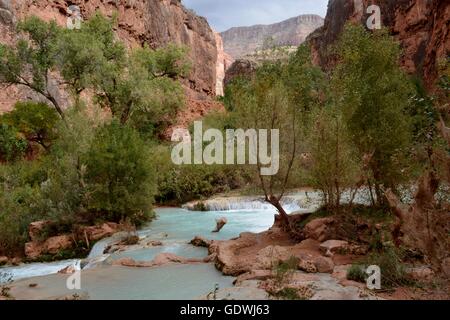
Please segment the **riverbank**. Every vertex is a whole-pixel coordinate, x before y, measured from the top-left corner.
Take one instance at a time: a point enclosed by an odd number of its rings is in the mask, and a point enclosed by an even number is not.
[[[157,209],[158,218],[137,232],[138,241],[133,244],[124,243],[120,234],[98,241],[92,249],[88,260],[66,261],[67,265],[52,266],[44,263],[40,268],[52,268],[51,274],[29,277],[22,273],[20,278],[8,285],[10,295],[16,299],[173,299],[403,299],[426,298],[443,299],[448,298],[448,285],[423,262],[418,260],[408,265],[408,275],[415,278],[415,282],[407,286],[403,285],[377,291],[368,290],[364,281],[360,282],[349,279],[349,271],[354,265],[363,264],[370,255],[371,231],[388,230],[390,222],[378,214],[376,219],[367,219],[371,214],[360,211],[357,216],[359,220],[345,220],[318,212],[306,221],[304,227],[306,239],[302,241],[294,241],[274,224],[275,210],[255,210],[250,208],[242,210],[202,212],[173,208]],[[78,265],[81,270],[81,289],[73,291],[66,289],[66,280],[79,269],[66,267]],[[219,233],[212,233],[216,220],[224,216],[229,221]],[[344,239],[341,226],[347,228],[350,224],[354,229],[345,229],[351,234],[355,229],[358,240]],[[17,268],[11,273],[18,272]]]

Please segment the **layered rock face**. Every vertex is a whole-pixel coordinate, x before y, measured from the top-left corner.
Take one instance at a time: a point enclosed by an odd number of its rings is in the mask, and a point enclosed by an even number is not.
[[[218,53],[217,55],[216,72],[216,96],[224,96],[224,81],[227,69],[232,65],[234,60],[229,54],[224,51],[223,41],[221,36],[219,33],[215,33],[217,49]]]
[[[27,16],[35,15],[48,21],[54,19],[61,25],[66,25],[67,17],[67,10],[69,5],[76,5],[80,7],[82,18],[86,19],[98,10],[107,16],[111,16],[114,12],[118,12],[118,27],[116,31],[118,37],[131,47],[147,44],[154,48],[163,46],[169,43],[174,43],[188,47],[192,65],[190,74],[184,83],[190,95],[197,99],[205,99],[216,94],[216,65],[218,58],[218,51],[216,45],[216,36],[205,19],[196,15],[182,6],[180,0],[119,0],[115,1],[103,0],[83,0],[65,1],[61,0],[47,1],[19,0],[0,0],[0,43],[12,43],[17,36],[14,31],[14,22]],[[22,88],[11,87],[0,93],[0,111],[8,111],[16,100],[32,98],[28,92]]]
[[[370,15],[366,11],[369,5],[374,4],[380,6],[382,25],[389,28],[390,32],[400,41],[403,51],[401,64],[408,73],[420,76],[429,89],[433,89],[437,76],[437,67],[439,62],[450,54],[450,2],[441,0],[330,0],[324,26],[312,34],[309,38],[312,44],[312,51],[315,62],[328,69],[334,64],[334,58],[327,54],[327,50],[338,38],[341,33],[346,22],[361,23],[365,25]]]
[[[224,47],[226,52],[236,59],[241,58],[246,55],[251,54],[262,48],[266,40],[272,38],[275,45],[292,46],[297,46],[305,41],[308,35],[318,28],[322,26],[324,21],[319,15],[302,15],[271,25],[258,25],[247,27],[235,27],[221,33],[224,43]]]

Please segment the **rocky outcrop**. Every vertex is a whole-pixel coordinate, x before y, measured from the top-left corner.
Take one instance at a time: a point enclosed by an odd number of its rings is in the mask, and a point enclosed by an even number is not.
[[[202,247],[209,248],[210,244],[211,246],[212,241],[206,239],[200,236],[196,236],[195,238],[190,241],[190,244],[197,247]]]
[[[321,242],[332,239],[335,234],[335,227],[336,223],[333,218],[318,218],[320,219],[315,219],[306,224],[303,230],[305,238],[316,240]]]
[[[224,83],[225,87],[226,86],[234,79],[238,77],[242,77],[247,79],[254,75],[256,71],[257,65],[255,62],[245,59],[238,59],[228,68],[225,74]]]
[[[216,36],[205,19],[184,8],[180,0],[141,0],[129,1],[121,0],[117,1],[97,0],[89,1],[85,0],[65,1],[1,0],[0,5],[0,43],[12,43],[17,37],[14,28],[14,22],[27,16],[35,15],[45,20],[56,20],[59,25],[66,25],[67,17],[67,10],[69,5],[76,5],[80,7],[82,18],[86,19],[97,10],[110,17],[114,12],[118,12],[118,26],[116,30],[118,37],[130,47],[146,44],[153,48],[160,47],[170,43],[186,46],[189,50],[189,54],[192,62],[190,75],[184,80],[184,85],[195,94],[195,100],[204,100],[216,94],[216,79],[218,52],[216,45]],[[5,91],[0,89],[0,112],[10,110],[13,104],[20,99],[37,99],[33,94],[22,88],[16,87],[10,87]],[[225,59],[223,52],[221,59]],[[63,95],[62,99],[69,99]]]
[[[216,233],[220,232],[220,231],[227,223],[228,222],[226,218],[225,217],[221,217],[221,218],[216,219],[216,228],[211,232]]]
[[[101,225],[77,227],[72,234],[55,234],[55,226],[54,222],[47,220],[31,222],[28,229],[28,234],[30,241],[25,244],[24,252],[28,259],[36,259],[43,255],[55,255],[64,250],[72,249],[75,243],[80,241],[84,243],[89,247],[94,242],[104,238],[109,237],[118,232],[123,230],[123,226],[119,224],[111,222],[106,222]]]
[[[400,41],[403,51],[403,55],[401,59],[401,64],[408,73],[417,75],[422,78],[429,89],[433,88],[437,77],[437,68],[441,59],[445,59],[450,53],[450,6],[448,1],[436,0],[423,1],[419,0],[374,1],[370,0],[330,0],[324,26],[309,36],[312,46],[312,52],[315,62],[327,69],[331,68],[335,62],[335,58],[329,54],[329,49],[339,37],[347,21],[365,24],[369,16],[366,12],[368,5],[375,4],[379,6],[381,10],[382,25],[388,27],[392,35]]]
[[[25,255],[30,259],[35,259],[40,257],[41,255],[46,254],[54,255],[63,250],[71,249],[73,245],[73,240],[71,236],[67,235],[60,235],[62,236],[57,236],[49,238],[43,242],[29,242],[25,244]]]
[[[132,267],[145,268],[152,267],[156,267],[169,264],[183,264],[202,263],[205,261],[201,259],[189,259],[182,257],[169,253],[160,253],[151,261],[136,261],[131,258],[122,258],[113,262],[113,265],[120,266]]]
[[[80,232],[80,236],[86,240],[91,241],[97,241],[104,238],[112,236],[115,233],[121,230],[121,226],[118,224],[110,222],[103,224],[99,226],[90,226],[82,228],[81,228]]]
[[[272,39],[275,45],[288,46],[297,46],[305,41],[306,37],[312,32],[323,25],[323,18],[317,15],[303,15],[283,21],[279,23],[268,25],[258,25],[247,27],[235,27],[221,33],[224,43],[225,52],[229,53],[233,58],[237,59],[261,49],[267,39]]]
[[[229,54],[224,51],[223,41],[221,36],[219,33],[215,33],[215,37],[217,49],[216,77],[216,96],[224,96],[224,82],[225,76],[227,69],[233,64],[234,60]]]

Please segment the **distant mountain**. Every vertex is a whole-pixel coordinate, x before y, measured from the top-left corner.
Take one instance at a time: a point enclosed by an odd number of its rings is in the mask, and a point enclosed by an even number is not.
[[[235,27],[221,33],[223,39],[225,52],[231,55],[235,59],[243,57],[256,51],[262,49],[267,40],[272,39],[274,45],[291,46],[297,46],[305,41],[306,37],[318,28],[323,26],[324,22],[323,18],[317,15],[301,15],[278,23],[269,25],[258,25],[247,27]]]

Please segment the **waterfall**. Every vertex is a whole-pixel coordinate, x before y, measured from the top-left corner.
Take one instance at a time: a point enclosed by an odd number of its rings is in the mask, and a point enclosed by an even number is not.
[[[241,211],[257,210],[274,211],[275,209],[271,204],[266,202],[263,198],[249,197],[232,197],[228,198],[219,198],[203,201],[193,202],[183,205],[183,208],[192,211],[196,211],[200,208],[205,211],[230,211],[243,210]],[[301,206],[299,199],[291,197],[286,197],[282,199],[281,203],[286,212],[291,213],[297,211],[309,209]]]

